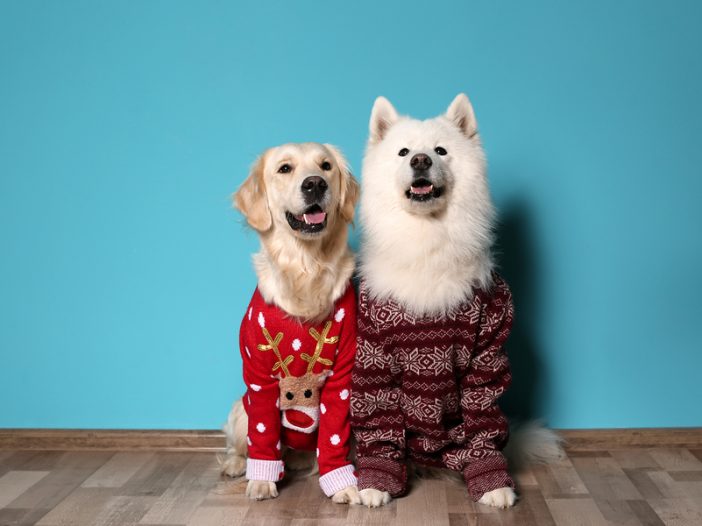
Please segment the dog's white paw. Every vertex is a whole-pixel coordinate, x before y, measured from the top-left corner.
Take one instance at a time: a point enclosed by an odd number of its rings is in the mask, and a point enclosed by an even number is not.
[[[268,481],[249,480],[246,491],[246,496],[254,500],[262,500],[276,498],[278,494],[276,483]]]
[[[352,485],[335,493],[332,497],[332,501],[336,503],[343,504],[361,504],[361,499],[356,485]]]
[[[246,458],[235,454],[229,454],[220,464],[221,473],[232,478],[241,476],[246,472]]]
[[[499,488],[486,493],[477,501],[482,504],[503,509],[511,507],[515,504],[517,497],[515,491],[509,487],[502,487],[504,488]]]
[[[379,506],[387,505],[391,501],[391,497],[389,493],[371,488],[360,490],[359,495],[362,504],[370,508],[381,507]]]

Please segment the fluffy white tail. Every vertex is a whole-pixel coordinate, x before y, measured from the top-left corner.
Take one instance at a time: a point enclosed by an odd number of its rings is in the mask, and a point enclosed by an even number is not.
[[[504,452],[513,470],[531,464],[545,464],[562,460],[565,456],[563,445],[564,439],[551,429],[547,428],[539,421],[529,421],[523,424],[514,426],[511,430],[509,441]]]

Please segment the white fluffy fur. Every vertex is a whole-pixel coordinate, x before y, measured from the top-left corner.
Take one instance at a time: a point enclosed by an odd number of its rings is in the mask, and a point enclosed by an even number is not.
[[[444,115],[425,121],[399,116],[389,101],[381,96],[377,99],[371,115],[369,140],[363,166],[360,214],[364,236],[361,252],[361,273],[372,296],[394,299],[410,311],[420,314],[439,314],[470,298],[474,287],[489,286],[493,266],[491,251],[495,213],[488,189],[485,159],[472,106],[466,95],[460,94],[453,101]],[[560,437],[537,423],[533,422],[516,429],[505,452],[511,463],[550,462],[563,458]],[[415,153],[428,154],[433,162],[429,174],[435,186],[444,186],[445,195],[429,202],[419,203],[411,201],[404,195],[413,179],[409,161]],[[499,488],[483,495],[480,503],[504,509],[515,504],[517,494],[510,488]],[[389,493],[370,488],[360,491],[361,502],[368,507],[382,506],[390,501]],[[419,469],[424,475],[436,476],[436,469]],[[453,478],[456,474],[441,470],[440,478]],[[447,150],[444,157],[434,151],[439,145]],[[402,148],[410,150],[407,156],[397,155]]]
[[[493,265],[490,249],[493,240],[492,227],[494,213],[486,178],[486,163],[480,139],[477,133],[467,97],[463,95],[457,98],[462,104],[463,114],[458,116],[451,113],[424,121],[399,116],[385,98],[378,98],[371,119],[371,135],[363,165],[360,217],[364,238],[361,251],[361,273],[373,295],[381,298],[392,297],[416,313],[435,313],[448,310],[469,297],[474,286],[480,287],[489,284]],[[440,203],[430,206],[412,203],[403,195],[411,180],[408,158],[419,151],[431,156],[436,177],[444,181],[446,192]],[[470,137],[457,126],[456,120],[470,121]],[[438,145],[448,150],[448,155],[441,157],[433,151]],[[400,157],[397,152],[406,147],[411,151],[407,157]]]

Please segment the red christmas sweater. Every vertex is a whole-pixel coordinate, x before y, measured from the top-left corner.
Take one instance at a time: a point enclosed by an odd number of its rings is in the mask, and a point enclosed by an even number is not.
[[[243,374],[247,389],[243,401],[248,417],[248,453],[246,477],[250,480],[277,481],[283,477],[284,469],[281,449],[283,445],[300,450],[317,451],[321,489],[329,496],[357,482],[353,466],[348,460],[350,432],[349,410],[351,374],[356,347],[356,296],[350,283],[343,296],[337,300],[329,317],[320,323],[304,323],[290,316],[274,304],[267,304],[257,288],[254,293],[240,329],[240,349],[243,361]]]

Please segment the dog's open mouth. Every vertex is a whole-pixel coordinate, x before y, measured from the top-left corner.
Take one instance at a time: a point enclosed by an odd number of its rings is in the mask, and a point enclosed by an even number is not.
[[[414,201],[428,201],[441,196],[443,189],[435,187],[428,179],[420,178],[415,180],[405,193],[406,197]]]
[[[286,218],[290,226],[293,230],[308,233],[317,233],[322,231],[326,227],[327,221],[327,214],[319,205],[315,204],[306,209],[302,214],[297,215],[287,211],[286,214]]]

